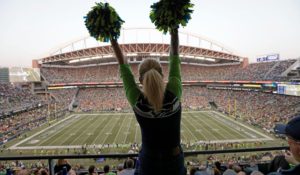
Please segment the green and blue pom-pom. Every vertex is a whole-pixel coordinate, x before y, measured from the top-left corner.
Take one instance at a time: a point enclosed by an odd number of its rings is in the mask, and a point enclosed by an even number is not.
[[[95,3],[97,4],[93,7],[91,11],[89,11],[85,17],[85,24],[91,36],[95,38],[95,39],[103,42],[107,42],[111,39],[115,39],[116,40],[119,38],[120,34],[121,27],[124,22],[119,16],[113,7],[112,7],[107,3],[103,3],[99,2],[101,3]]]
[[[152,9],[150,13],[150,18],[152,22],[153,23],[154,23],[157,29],[166,33],[173,30],[178,29],[181,24],[183,27],[187,25],[188,21],[191,19],[191,15],[193,11],[191,8],[194,6],[190,1],[191,0],[160,0],[159,2],[155,3],[151,6]]]

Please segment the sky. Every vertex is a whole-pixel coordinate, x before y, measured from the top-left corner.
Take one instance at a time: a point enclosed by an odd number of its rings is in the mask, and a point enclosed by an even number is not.
[[[247,57],[253,62],[257,56],[272,53],[279,53],[282,59],[296,58],[300,57],[300,0],[191,0],[195,5],[191,20],[183,30],[187,32],[198,34],[219,42],[237,52],[240,56]],[[32,59],[39,59],[54,49],[59,47],[75,39],[81,38],[89,34],[84,24],[84,17],[94,4],[96,0],[0,0],[0,67],[31,67],[31,63]],[[109,2],[116,10],[125,22],[122,26],[126,28],[139,27],[155,27],[149,19],[150,5],[157,1],[149,0],[107,0],[101,2]]]

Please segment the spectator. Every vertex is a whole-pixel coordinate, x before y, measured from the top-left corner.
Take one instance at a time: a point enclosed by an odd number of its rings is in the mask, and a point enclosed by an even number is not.
[[[0,175],[6,175],[6,170],[4,166],[0,164]]]
[[[238,172],[242,171],[242,169],[239,165],[235,165],[234,164],[233,169],[236,173],[240,173]]]
[[[123,164],[119,164],[117,167],[117,175],[121,175],[120,174],[124,168],[123,169]]]
[[[117,175],[115,173],[111,172],[110,171],[110,166],[109,165],[105,165],[103,171],[104,169],[104,173],[101,175]]]
[[[290,169],[290,166],[288,162],[285,158],[284,155],[277,155],[279,156],[275,156],[273,160],[270,162],[268,171],[271,172],[277,172],[277,170],[283,169],[285,170]]]
[[[91,165],[88,169],[89,175],[97,175],[96,168],[94,165]]]
[[[225,170],[223,168],[222,170],[221,163],[218,161],[217,161],[213,164],[215,164],[214,171],[214,175],[222,175]]]
[[[71,166],[68,162],[67,160],[63,159],[58,159],[57,163],[54,167],[54,171],[55,175],[57,173],[63,174],[63,171],[67,170],[65,171],[69,172],[71,170]]]
[[[126,169],[123,170],[118,174],[123,175],[134,175],[135,170],[134,167],[134,161],[131,159],[127,159],[125,163],[126,165]]]
[[[279,172],[275,173],[271,173],[268,175],[299,175],[300,173],[300,126],[300,115],[298,115],[287,123],[287,125],[281,125],[276,128],[275,127],[275,132],[282,134],[285,134],[287,137],[289,146],[290,146],[291,155],[290,156],[288,152],[286,156],[287,160],[287,161],[291,161],[288,163],[294,163],[296,164],[292,165],[294,167],[287,170],[279,170]]]

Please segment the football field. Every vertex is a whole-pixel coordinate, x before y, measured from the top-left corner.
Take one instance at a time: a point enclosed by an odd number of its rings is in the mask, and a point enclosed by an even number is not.
[[[44,129],[22,140],[10,147],[10,149],[47,149],[80,148],[84,145],[92,147],[101,147],[104,145],[126,145],[136,143],[141,143],[141,135],[139,126],[133,114],[131,113],[106,113],[104,114],[73,114],[54,124],[50,125]],[[197,143],[208,142],[213,143],[236,142],[242,142],[261,141],[272,140],[272,138],[251,127],[224,115],[224,114],[212,111],[201,111],[199,112],[183,112],[181,126],[181,137],[183,143]]]

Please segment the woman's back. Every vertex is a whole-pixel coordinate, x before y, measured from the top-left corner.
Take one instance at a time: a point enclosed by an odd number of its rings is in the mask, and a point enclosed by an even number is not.
[[[165,92],[164,101],[162,109],[159,113],[155,113],[151,108],[148,103],[146,99],[144,99],[142,94],[136,105],[133,109],[137,120],[140,126],[142,134],[142,139],[143,147],[147,147],[148,149],[163,150],[173,148],[180,145],[180,130],[181,110],[181,106],[178,98],[170,91],[166,90]]]

